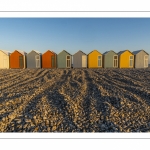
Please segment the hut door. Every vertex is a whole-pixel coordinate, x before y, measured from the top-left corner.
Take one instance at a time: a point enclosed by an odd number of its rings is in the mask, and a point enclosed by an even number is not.
[[[19,56],[19,67],[22,68],[23,68],[23,56]]]
[[[86,64],[86,55],[82,55],[82,67],[87,67]]]
[[[67,56],[66,62],[67,60],[67,66],[65,67],[70,68],[71,68],[71,63],[70,56]]]
[[[98,56],[98,67],[102,67],[102,56]]]
[[[112,67],[118,67],[118,55],[117,57],[115,54],[113,62],[114,61],[113,63],[115,65]]]
[[[146,54],[144,57],[144,67],[148,67],[148,56]]]
[[[3,67],[6,68],[7,68],[6,60],[6,56],[4,54],[3,61]]]
[[[40,59],[39,55],[37,55],[35,56],[36,64],[36,68],[39,68],[40,66]]]
[[[133,67],[133,56],[129,56],[129,67]]]
[[[51,61],[52,65],[52,68],[55,67],[55,57],[53,55],[51,58],[52,63]]]

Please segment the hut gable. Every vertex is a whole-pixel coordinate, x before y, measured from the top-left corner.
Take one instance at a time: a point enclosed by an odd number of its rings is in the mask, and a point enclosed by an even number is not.
[[[135,55],[140,54],[138,53],[143,52],[148,55],[150,55],[144,50],[139,50],[131,52]]]
[[[17,51],[24,56],[27,54],[25,51],[19,50],[15,50]]]
[[[83,52],[80,50],[74,54],[73,57],[73,68],[87,68],[87,55]]]
[[[12,53],[11,52],[6,50],[0,50],[2,52],[8,56]]]
[[[43,55],[49,52],[49,53],[54,54],[54,52],[50,50],[48,50],[44,53],[43,54]]]
[[[106,51],[106,52],[102,54],[104,55],[108,55],[106,54],[113,53],[115,55],[119,55],[117,53],[112,50],[108,51]]]
[[[73,56],[79,53],[84,55],[88,55],[84,53],[84,52],[80,50],[73,55]]]
[[[87,55],[89,55],[95,53],[102,55],[99,51],[95,50],[94,50],[92,51]]]
[[[96,50],[91,51],[88,55],[88,68],[102,68],[102,58],[103,60],[102,55],[99,51]]]
[[[30,55],[28,54],[33,53],[37,55],[41,55],[41,53],[39,51],[33,50],[27,54]]]
[[[63,53],[64,54],[65,53],[67,55],[72,55],[69,53],[65,50],[61,51],[58,55],[59,55]]]
[[[125,53],[126,52],[130,52],[128,53],[132,54],[131,51],[127,50],[124,50],[119,52],[116,54],[121,55]]]

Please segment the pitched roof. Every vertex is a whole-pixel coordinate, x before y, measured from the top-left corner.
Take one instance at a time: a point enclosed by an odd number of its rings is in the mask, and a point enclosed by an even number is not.
[[[79,50],[79,51],[74,54],[74,55],[79,52],[81,52],[86,55],[88,55],[83,52],[84,51]]]
[[[44,54],[49,51],[54,54],[57,54],[51,50],[47,50],[47,51],[42,54]]]
[[[17,51],[23,55],[26,55],[27,53],[25,51],[19,50],[15,50]]]
[[[124,53],[125,51],[129,51],[131,53],[133,52],[131,52],[128,50],[124,50],[119,52],[116,54],[120,55]]]
[[[142,50],[133,51],[132,53],[135,55],[142,51],[144,51],[148,56],[149,54],[147,52],[142,49]]]
[[[95,51],[96,51],[101,54],[99,51],[95,50],[91,51],[88,55]]]
[[[55,54],[56,54],[54,51],[50,50],[48,51],[50,51]]]
[[[107,51],[103,53],[103,55],[107,54],[109,51]]]
[[[39,54],[41,54],[39,51],[33,50],[31,50]]]
[[[33,50],[28,53],[28,54],[32,52],[33,51],[38,54],[41,55],[43,54],[38,51],[34,50]]]
[[[59,54],[62,52],[66,52],[68,55],[72,55],[65,50],[62,50]]]
[[[104,53],[102,54],[105,55],[110,52],[112,51],[113,52],[116,54],[118,54],[112,50],[108,51],[107,51]]]
[[[1,51],[7,55],[10,55],[12,52],[5,50],[0,50]]]
[[[52,53],[56,54],[54,51],[50,50]]]

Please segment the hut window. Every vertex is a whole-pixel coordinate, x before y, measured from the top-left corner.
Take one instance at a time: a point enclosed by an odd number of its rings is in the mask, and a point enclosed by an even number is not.
[[[102,65],[102,57],[100,56],[98,56],[98,67],[101,67]]]
[[[36,64],[36,68],[39,68],[40,66],[40,59],[39,55],[36,55],[35,58]]]
[[[71,62],[70,60],[70,56],[65,57],[68,59],[66,59],[67,67],[68,68],[72,67],[70,66]]]
[[[129,63],[130,67],[133,67],[133,56],[130,56],[130,61],[129,59],[130,63],[130,65]]]
[[[144,67],[148,67],[148,56],[146,54],[144,57]]]
[[[114,58],[114,67],[118,67],[118,56],[115,55]]]

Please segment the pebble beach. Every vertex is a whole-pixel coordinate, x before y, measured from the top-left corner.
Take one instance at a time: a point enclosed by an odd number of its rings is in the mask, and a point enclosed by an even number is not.
[[[150,130],[150,67],[145,69],[67,69],[1,69],[0,72],[0,132],[149,132]]]

